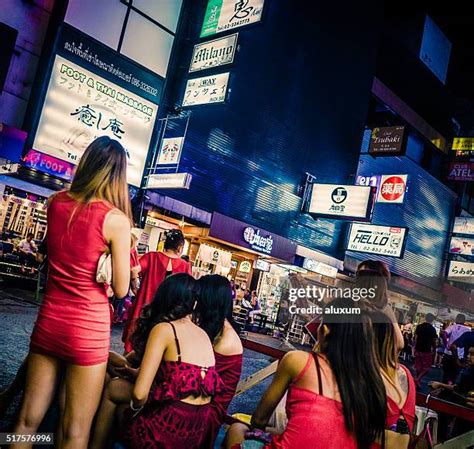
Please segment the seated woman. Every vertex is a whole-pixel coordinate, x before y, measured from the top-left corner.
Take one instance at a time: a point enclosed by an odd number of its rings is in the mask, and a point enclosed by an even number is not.
[[[343,315],[336,313],[342,308],[350,309],[355,306],[353,300],[340,298],[331,302],[332,308],[327,307],[318,330],[319,352],[315,353],[292,351],[285,355],[281,361],[271,384],[261,400],[252,418],[252,427],[258,431],[248,433],[248,427],[242,424],[233,424],[227,435],[226,448],[246,448],[325,449],[329,448],[368,449],[376,441],[381,439],[385,428],[386,405],[386,392],[377,361],[372,325],[369,315],[361,309],[361,314]],[[287,395],[286,409],[289,420],[286,429],[282,434],[271,437],[257,430],[265,428],[273,411],[286,391]]]
[[[197,322],[201,328],[205,330],[213,344],[216,363],[216,369],[223,382],[222,391],[215,395],[211,403],[213,411],[206,440],[202,447],[212,449],[219,429],[223,423],[229,405],[235,393],[242,369],[243,348],[239,336],[232,326],[232,315],[233,301],[231,284],[225,277],[218,275],[207,275],[200,278],[198,282],[199,288],[198,304],[196,310]]]
[[[388,317],[382,312],[375,311],[371,315],[376,342],[377,356],[385,386],[387,394],[387,413],[386,428],[395,430],[397,422],[399,418],[405,419],[411,432],[413,430],[415,419],[416,393],[416,389],[413,377],[407,367],[398,363],[398,350],[396,346],[396,337],[394,327]]]
[[[211,399],[221,388],[221,381],[215,369],[215,360],[211,343],[207,334],[192,321],[192,313],[196,303],[195,294],[196,282],[189,274],[181,273],[166,278],[158,289],[152,303],[144,308],[132,338],[132,342],[139,369],[129,369],[130,374],[136,374],[135,382],[124,379],[112,379],[104,391],[91,448],[102,448],[107,446],[117,407],[121,404],[130,404],[121,419],[122,436],[127,448],[158,448],[189,449],[201,447],[206,436],[212,413]]]

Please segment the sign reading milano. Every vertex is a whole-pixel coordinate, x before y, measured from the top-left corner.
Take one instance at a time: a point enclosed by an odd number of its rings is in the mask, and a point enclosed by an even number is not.
[[[378,127],[373,129],[370,140],[369,150],[369,154],[376,155],[401,155],[404,151],[404,126],[395,126],[393,127]]]

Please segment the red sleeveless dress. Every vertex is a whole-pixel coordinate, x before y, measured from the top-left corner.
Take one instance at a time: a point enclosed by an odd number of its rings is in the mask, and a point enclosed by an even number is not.
[[[110,315],[108,299],[103,285],[95,282],[98,260],[107,247],[107,243],[103,235],[103,226],[106,216],[113,208],[110,204],[101,201],[93,202],[87,205],[83,205],[74,200],[67,192],[61,192],[52,199],[48,207],[47,219],[48,225],[47,237],[48,275],[45,295],[31,337],[30,352],[51,355],[69,363],[83,366],[100,364],[107,361],[110,343]]]
[[[169,261],[171,260],[172,270],[172,274],[181,273],[186,273],[191,274],[191,269],[190,264],[181,258],[173,259],[160,252],[149,252],[141,257],[139,260],[141,271],[141,285],[136,298],[132,306],[127,323],[124,328],[122,339],[124,343],[126,352],[131,352],[133,349],[130,339],[134,332],[136,327],[136,323],[143,307],[151,302],[158,288],[165,278]]]
[[[211,402],[212,412],[211,417],[209,422],[208,433],[204,442],[201,448],[214,449],[216,438],[220,428],[224,421],[229,405],[235,394],[242,370],[243,354],[229,355],[223,355],[214,351],[217,372],[221,378],[223,385],[221,391],[216,394]]]
[[[190,396],[213,397],[222,390],[222,382],[214,366],[204,367],[182,361],[179,342],[174,325],[170,322],[174,333],[178,356],[178,361],[162,361],[158,370],[149,399],[142,412],[135,418],[130,416],[124,432],[123,439],[129,449],[202,449],[212,417],[212,408],[211,403],[200,405],[186,403],[181,400]]]

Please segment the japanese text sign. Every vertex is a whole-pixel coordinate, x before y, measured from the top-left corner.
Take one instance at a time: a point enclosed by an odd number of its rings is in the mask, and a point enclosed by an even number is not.
[[[86,147],[97,137],[106,135],[119,141],[127,151],[128,160],[127,179],[128,183],[136,186],[140,185],[154,125],[158,106],[58,55],[56,55],[34,143],[33,148],[43,153],[74,164],[78,163]]]
[[[221,74],[192,79],[188,80],[183,101],[182,106],[190,106],[213,103],[221,103],[225,101],[229,76],[229,72]]]
[[[402,204],[404,200],[407,184],[407,175],[384,175],[381,177],[381,181],[378,193],[377,202],[381,203]]]
[[[260,21],[263,12],[264,0],[209,0],[207,6],[204,20],[200,36],[203,37],[229,30],[255,23]]]

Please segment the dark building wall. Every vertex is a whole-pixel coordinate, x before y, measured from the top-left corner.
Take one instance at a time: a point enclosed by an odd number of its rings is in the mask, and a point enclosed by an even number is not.
[[[382,14],[380,2],[367,2],[362,5],[352,2],[314,2],[298,0],[290,2],[266,0],[262,22],[207,38],[212,39],[239,31],[239,48],[233,66],[187,75],[193,45],[198,42],[206,4],[205,0],[186,2],[181,32],[181,40],[171,72],[176,75],[169,82],[165,107],[182,103],[186,79],[231,70],[229,99],[227,104],[201,106],[193,108],[179,171],[190,171],[194,177],[189,191],[169,191],[168,195],[209,211],[217,211],[293,239],[307,246],[324,250],[335,255],[341,255],[338,246],[341,223],[336,221],[315,220],[300,213],[301,201],[299,189],[307,171],[317,177],[318,182],[335,183],[353,183],[357,167],[360,145],[366,118],[378,41],[378,27]]]

